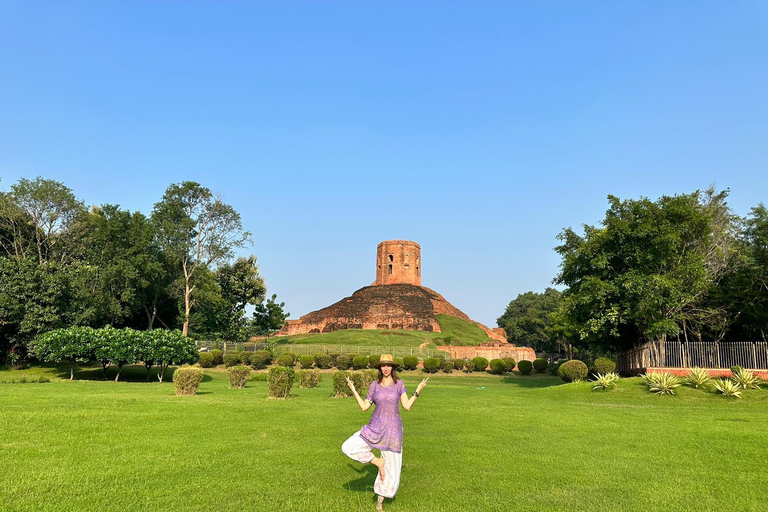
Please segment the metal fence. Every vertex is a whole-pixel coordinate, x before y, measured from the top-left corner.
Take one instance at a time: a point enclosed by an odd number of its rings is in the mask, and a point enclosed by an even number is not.
[[[665,368],[729,368],[735,365],[754,370],[763,370],[768,369],[768,342],[763,341],[723,342],[694,342],[672,341],[661,342],[657,341],[644,344],[621,354],[618,362],[619,370],[623,373],[636,373],[646,368],[660,367]]]
[[[276,357],[285,352],[290,352],[296,355],[313,355],[320,353],[345,355],[347,354],[370,355],[392,354],[393,357],[402,357],[413,355],[423,358],[428,357],[433,357],[436,353],[441,351],[429,348],[409,347],[368,346],[346,345],[299,344],[298,344],[268,344],[272,352]],[[262,350],[268,346],[264,343],[224,343],[224,350],[238,350],[251,351]]]

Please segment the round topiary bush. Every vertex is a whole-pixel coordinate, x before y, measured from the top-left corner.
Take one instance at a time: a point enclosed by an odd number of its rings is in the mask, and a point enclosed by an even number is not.
[[[474,372],[476,369],[473,359],[467,359],[465,360],[464,361],[464,372],[469,373]]]
[[[551,362],[548,366],[549,373],[554,376],[559,376],[559,370],[560,364],[559,359],[555,361]]]
[[[218,365],[223,364],[223,353],[222,351],[218,349],[214,349],[209,352],[213,357],[213,364],[214,366]]]
[[[466,363],[465,359],[461,358],[457,358],[453,360],[455,369],[459,371],[463,370]]]
[[[507,370],[507,364],[501,359],[492,359],[490,362],[490,373],[495,374],[504,374]]]
[[[344,355],[340,355],[336,357],[336,367],[340,370],[348,370],[351,366],[352,363],[349,356]]]
[[[529,375],[533,369],[533,365],[531,361],[526,360],[522,360],[517,363],[517,368],[519,372],[523,375]]]
[[[272,357],[269,351],[261,350],[255,352],[250,355],[249,362],[251,366],[255,369],[263,369],[267,367],[271,362]]]
[[[335,367],[336,365],[336,358],[341,354],[333,353],[329,353],[331,354],[327,354],[331,357],[331,367]]]
[[[542,373],[548,370],[548,362],[546,359],[540,358],[536,358],[533,362],[533,367],[537,373]]]
[[[559,374],[565,382],[576,382],[585,379],[588,374],[588,370],[587,366],[584,362],[577,360],[571,360],[561,365],[559,369]]]
[[[332,359],[330,355],[323,353],[319,353],[314,355],[314,360],[316,368],[323,369],[327,369],[331,367],[332,363]]]
[[[269,397],[281,399],[288,397],[294,382],[295,374],[293,368],[284,366],[277,366],[270,369],[268,375],[268,383]]]
[[[437,358],[426,358],[423,362],[423,371],[429,373],[433,373],[437,372],[440,368],[441,364],[441,360]]]
[[[213,355],[209,352],[200,352],[198,358],[198,362],[202,368],[209,368],[214,366],[213,361],[214,360]]]
[[[182,367],[175,370],[173,374],[173,379],[176,396],[191,395],[195,395],[197,391],[199,384],[202,380],[205,372],[200,368],[189,367]]]
[[[398,370],[402,369],[404,363],[403,362],[403,358],[395,357],[393,357],[393,360],[396,365],[400,365],[398,366]]]
[[[359,370],[364,369],[368,367],[368,357],[366,356],[360,355],[353,358],[352,363],[353,367],[355,370]]]
[[[302,355],[298,357],[299,365],[300,363],[302,369],[310,369],[314,363],[315,360],[313,356],[307,355]]]
[[[248,366],[232,366],[227,369],[230,379],[230,388],[245,388],[247,382],[251,374],[251,368]]]
[[[616,368],[616,364],[613,360],[603,357],[595,359],[590,368],[590,373],[595,375],[600,374],[604,375],[608,373],[615,372]]]
[[[419,360],[418,357],[414,356],[410,355],[412,356],[405,356],[403,359],[403,368],[406,370],[414,370],[417,368]]]
[[[296,362],[296,358],[294,354],[289,352],[284,352],[279,356],[277,360],[277,364],[282,367],[293,367]]]
[[[512,357],[504,357],[500,358],[505,362],[507,372],[511,372],[515,369],[516,363],[515,359]]]
[[[226,367],[229,367],[241,364],[241,353],[234,351],[227,351],[223,356],[223,362]]]
[[[368,362],[370,367],[374,367],[372,366],[380,361],[380,355],[370,355],[368,358]]]
[[[440,366],[440,369],[445,373],[450,373],[455,369],[455,365],[453,360],[443,360]]]
[[[472,359],[475,369],[475,371],[485,371],[487,368],[489,363],[487,359],[479,356]]]

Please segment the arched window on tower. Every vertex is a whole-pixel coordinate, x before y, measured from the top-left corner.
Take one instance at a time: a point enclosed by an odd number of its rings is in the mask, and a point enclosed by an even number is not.
[[[411,256],[407,253],[405,253],[404,258],[404,267],[408,268],[409,266],[409,258]]]

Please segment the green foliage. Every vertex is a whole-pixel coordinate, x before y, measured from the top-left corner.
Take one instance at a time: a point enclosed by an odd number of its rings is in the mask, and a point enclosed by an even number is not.
[[[533,365],[531,361],[526,360],[522,360],[518,362],[517,367],[518,371],[523,375],[529,375],[533,369]]]
[[[435,337],[440,337],[448,341],[446,344],[455,345],[468,345],[475,346],[490,340],[487,335],[478,325],[473,322],[449,315],[445,314],[436,314],[436,318],[441,328],[442,333],[435,333]]]
[[[281,365],[270,368],[268,375],[268,390],[270,398],[283,399],[288,397],[294,382],[295,376],[293,368]]]
[[[546,359],[540,358],[536,358],[533,362],[533,367],[537,373],[543,373],[547,371],[548,367],[548,362]]]
[[[711,381],[711,377],[707,371],[703,369],[699,368],[693,368],[686,378],[686,383],[694,388],[705,388]]]
[[[620,378],[618,374],[614,372],[610,372],[605,374],[598,373],[595,378],[593,387],[591,391],[606,391],[616,386],[617,383]]]
[[[70,380],[74,380],[74,368],[77,363],[85,363],[93,358],[94,341],[93,329],[86,327],[70,327],[72,328],[54,330],[37,337],[31,346],[33,354],[40,360],[46,362],[59,362],[66,361],[70,363]]]
[[[213,362],[214,360],[213,355],[209,352],[201,352],[199,355],[199,363],[202,368],[210,368],[214,366]]]
[[[417,368],[419,360],[418,357],[414,356],[406,356],[404,357],[403,358],[403,368],[406,370],[414,370]]]
[[[644,374],[641,376],[645,381],[649,387],[649,391],[661,395],[675,395],[674,389],[680,386],[681,383],[679,378],[668,372],[654,372],[656,373]]]
[[[380,361],[380,355],[370,355],[368,358],[368,363],[370,367],[374,367],[372,366]]]
[[[589,364],[590,371],[593,375],[600,374],[605,374],[615,372],[616,368],[616,363],[612,360],[608,358],[602,357],[598,357],[590,366]]]
[[[508,357],[503,357],[501,358],[504,362],[506,366],[506,371],[508,372],[512,372],[515,368],[517,363],[513,357],[509,357],[507,356]]]
[[[314,357],[309,355],[301,355],[298,357],[299,365],[300,363],[302,369],[310,369],[314,363]]]
[[[345,397],[349,397],[353,396],[352,392],[349,388],[346,381],[346,377],[351,377],[351,372],[343,370],[340,370],[333,373],[332,381],[333,379],[334,396],[338,398]]]
[[[315,388],[318,386],[319,374],[318,370],[314,370],[300,369],[297,373],[300,388]]]
[[[248,366],[232,366],[227,369],[229,375],[231,388],[244,388],[251,374],[251,368]]]
[[[473,358],[472,361],[474,365],[474,369],[477,371],[485,371],[487,368],[489,363],[487,359],[483,357],[478,356],[478,357]]]
[[[549,373],[554,376],[559,376],[559,369],[561,365],[559,361],[554,361],[550,363],[549,362],[548,369]]]
[[[267,299],[264,303],[257,305],[253,314],[252,325],[255,331],[260,334],[267,335],[280,329],[291,314],[284,311],[285,303],[283,302],[278,303],[276,294],[272,294],[271,298]]]
[[[490,362],[490,373],[495,374],[504,374],[507,370],[507,365],[503,359],[492,359]]]
[[[532,347],[535,351],[553,352],[557,350],[557,345],[551,338],[549,329],[552,322],[551,314],[558,310],[562,301],[562,292],[552,288],[548,288],[542,293],[527,292],[519,295],[510,302],[502,316],[497,319],[497,325],[505,329],[509,341],[520,345]]]
[[[741,369],[733,373],[731,380],[734,384],[738,385],[741,389],[761,389],[759,384],[760,380],[758,376],[753,372],[749,370]]]
[[[255,369],[264,369],[270,364],[272,360],[272,356],[270,352],[265,350],[260,350],[252,353],[249,358],[249,362],[251,366]]]
[[[453,360],[455,369],[461,371],[463,370],[466,363],[466,360],[462,358],[457,358]]]
[[[464,372],[467,373],[471,373],[477,370],[473,359],[467,359],[465,360],[464,361]]]
[[[177,396],[188,395],[196,395],[198,387],[204,376],[204,372],[201,368],[189,367],[182,367],[175,370],[173,374],[173,380],[175,389],[175,393]]]
[[[218,349],[214,349],[209,351],[213,358],[213,365],[215,366],[220,365],[224,363],[223,356],[223,352]]]
[[[319,353],[314,356],[315,367],[322,369],[326,369],[331,368],[333,362],[331,356],[327,354],[323,353]]]
[[[743,369],[744,368],[738,365],[737,365],[730,367],[730,370],[734,376],[737,373],[741,372]]]
[[[397,357],[393,357],[393,363],[394,361],[395,365],[398,365],[398,370],[402,369],[403,367],[403,358]]]
[[[453,360],[443,360],[440,365],[440,369],[445,373],[451,373],[454,368],[455,370],[455,364]]]
[[[423,371],[427,373],[436,373],[440,369],[441,365],[441,360],[436,358],[426,358],[423,362]]]
[[[236,351],[231,351],[231,350],[224,353],[223,358],[224,365],[228,368],[234,366],[242,364],[242,352]]]
[[[277,358],[277,365],[284,367],[293,367],[296,362],[296,358],[294,354],[289,352],[284,352]]]
[[[360,371],[353,372],[353,379],[360,394],[363,398],[366,395],[370,384],[378,378],[378,369],[368,369]]]
[[[352,363],[354,369],[359,370],[364,369],[368,367],[368,356],[358,355],[353,358]]]
[[[577,382],[583,380],[587,377],[588,371],[586,364],[578,360],[572,360],[562,364],[559,368],[558,373],[565,382]],[[520,364],[518,363],[518,369]]]
[[[352,362],[349,356],[339,355],[336,359],[336,367],[340,370],[347,370],[352,367]]]
[[[718,379],[713,381],[713,386],[716,391],[717,392],[728,398],[742,398],[741,386],[733,381],[728,379]]]

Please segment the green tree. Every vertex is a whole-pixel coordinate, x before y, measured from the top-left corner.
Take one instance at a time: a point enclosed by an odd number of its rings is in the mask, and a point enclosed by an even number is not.
[[[194,277],[200,268],[210,269],[230,259],[235,248],[242,247],[251,240],[250,233],[242,229],[240,215],[229,205],[225,203],[208,189],[194,182],[184,182],[169,186],[161,201],[155,204],[152,219],[156,226],[160,246],[170,261],[174,262],[180,270],[182,278],[183,316],[183,326],[182,331],[185,336],[189,333],[190,316],[194,302]]]
[[[268,335],[280,329],[291,314],[284,311],[285,303],[283,302],[278,303],[276,294],[274,294],[263,303],[256,306],[251,325],[254,333],[262,335]]]
[[[44,362],[59,362],[66,361],[70,363],[70,380],[74,380],[74,370],[77,363],[84,363],[89,361],[93,358],[94,340],[93,329],[86,327],[72,327],[64,329],[57,329],[38,336],[33,342],[32,348],[35,357]]]
[[[558,345],[551,337],[548,329],[551,324],[550,315],[558,310],[562,301],[562,293],[553,288],[548,288],[542,293],[537,293],[530,291],[519,295],[509,303],[505,311],[497,320],[497,325],[505,329],[509,342],[532,347],[536,352],[554,352],[558,350]]]

